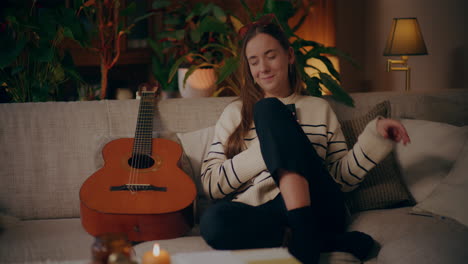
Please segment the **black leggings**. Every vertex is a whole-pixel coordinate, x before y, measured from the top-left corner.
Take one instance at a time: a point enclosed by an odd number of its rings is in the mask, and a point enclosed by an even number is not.
[[[281,169],[298,173],[306,178],[309,184],[311,203],[311,209],[317,218],[318,230],[322,233],[318,236],[341,233],[345,231],[345,209],[343,195],[338,185],[334,182],[314,148],[288,108],[276,98],[265,98],[256,103],[254,110],[254,119],[257,135],[259,139],[263,158],[268,169],[278,185],[277,169]],[[287,226],[286,209],[282,196],[278,195],[275,199],[259,206],[252,206],[242,203],[222,200],[209,207],[202,216],[200,223],[201,234],[208,244],[215,249],[240,249],[274,247],[281,246],[283,242],[284,233]],[[322,239],[318,237],[314,239]]]

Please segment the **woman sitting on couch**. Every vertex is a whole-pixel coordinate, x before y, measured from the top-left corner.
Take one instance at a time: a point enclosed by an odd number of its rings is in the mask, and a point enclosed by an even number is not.
[[[240,99],[227,106],[216,125],[214,139],[202,166],[202,182],[207,195],[218,202],[209,208],[201,218],[201,234],[210,246],[216,249],[238,249],[276,247],[283,245],[286,226],[291,229],[291,237],[288,243],[289,252],[304,263],[318,263],[320,252],[335,251],[350,252],[360,259],[365,259],[374,243],[372,237],[360,232],[345,232],[345,208],[342,191],[351,191],[361,183],[367,173],[392,150],[393,142],[409,143],[409,138],[404,127],[397,120],[378,118],[369,123],[352,150],[348,151],[340,125],[333,111],[326,101],[320,98],[301,95],[303,87],[296,63],[294,53],[283,31],[275,23],[259,21],[250,25],[243,39],[241,63],[245,77],[245,85],[241,90]]]

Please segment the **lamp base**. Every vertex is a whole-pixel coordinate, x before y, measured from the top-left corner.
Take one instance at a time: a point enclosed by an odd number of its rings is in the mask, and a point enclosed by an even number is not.
[[[410,77],[411,69],[408,65],[407,63],[408,59],[408,56],[401,56],[401,60],[396,60],[388,59],[387,62],[387,72],[394,71],[406,71],[406,82],[405,91],[409,91],[410,89]],[[394,67],[393,64],[399,64],[402,66],[398,67]]]

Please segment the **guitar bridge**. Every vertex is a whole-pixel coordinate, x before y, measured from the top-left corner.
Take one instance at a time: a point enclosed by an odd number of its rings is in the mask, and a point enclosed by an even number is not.
[[[164,187],[160,187],[148,184],[124,184],[126,185],[116,186],[112,186],[110,187],[110,191],[157,191],[166,192],[168,188]]]

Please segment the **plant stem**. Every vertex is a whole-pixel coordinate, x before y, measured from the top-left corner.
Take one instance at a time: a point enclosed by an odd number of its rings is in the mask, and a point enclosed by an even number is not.
[[[101,61],[101,90],[100,99],[105,99],[106,97],[107,88],[108,82],[108,72],[109,70],[104,61]]]

